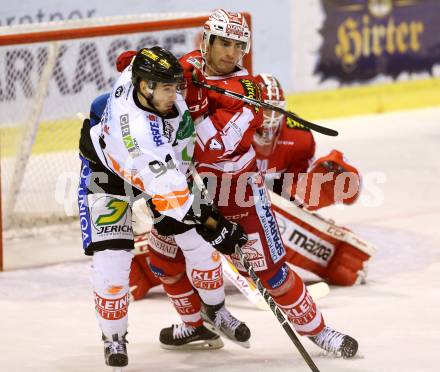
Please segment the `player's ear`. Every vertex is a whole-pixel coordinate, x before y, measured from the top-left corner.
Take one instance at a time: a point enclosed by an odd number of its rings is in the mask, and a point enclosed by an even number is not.
[[[148,85],[147,87],[147,82],[145,80],[141,80],[139,84],[139,88],[142,93],[146,95],[148,93],[147,91]]]

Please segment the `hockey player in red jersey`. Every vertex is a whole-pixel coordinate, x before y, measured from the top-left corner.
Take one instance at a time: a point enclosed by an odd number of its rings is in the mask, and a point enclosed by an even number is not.
[[[255,133],[263,124],[263,110],[210,90],[203,89],[194,84],[194,80],[205,80],[210,84],[254,98],[261,99],[258,83],[239,63],[250,48],[250,32],[245,19],[240,13],[227,12],[220,9],[214,12],[205,23],[201,50],[192,52],[182,57],[181,62],[188,85],[186,100],[196,122],[197,141],[194,155],[197,169],[205,183],[219,210],[226,218],[239,222],[248,235],[248,242],[242,249],[262,282],[277,303],[284,311],[299,334],[307,336],[316,344],[327,351],[349,358],[356,354],[358,346],[356,340],[325,325],[322,315],[307,290],[302,280],[286,263],[286,256],[282,240],[273,211],[270,204],[262,175],[257,171],[256,154],[252,144]],[[232,246],[229,253],[238,270],[245,271]]]
[[[253,143],[257,153],[257,162],[259,170],[265,172],[266,185],[277,194],[294,201],[306,210],[296,212],[305,218],[295,215],[291,221],[284,218],[284,222],[293,224],[295,228],[300,229],[302,238],[320,242],[326,246],[325,252],[314,254],[300,241],[290,244],[288,236],[284,237],[288,262],[318,275],[332,284],[347,286],[363,282],[366,276],[365,264],[374,252],[360,240],[347,241],[342,235],[352,234],[346,229],[339,227],[309,212],[338,203],[351,204],[356,200],[359,194],[360,178],[357,169],[348,163],[340,151],[334,150],[329,154],[314,161],[315,151],[315,141],[311,131],[281,114],[268,110],[264,110],[264,122],[255,135]],[[263,101],[284,109],[286,104],[283,90],[278,80],[272,74],[259,74],[257,78],[263,93]],[[329,228],[342,230],[339,237],[329,236],[327,232]],[[336,185],[337,179],[347,176],[347,181],[339,190]],[[326,182],[317,182],[317,175]]]

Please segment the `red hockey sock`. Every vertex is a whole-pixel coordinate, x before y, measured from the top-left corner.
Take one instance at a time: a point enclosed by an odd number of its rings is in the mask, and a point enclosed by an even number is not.
[[[291,273],[294,277],[294,280],[287,292],[279,296],[274,296],[274,299],[288,317],[293,324],[296,331],[301,335],[306,335],[308,336],[317,334],[323,329],[325,324],[321,313],[317,308],[315,303],[309,293],[301,278],[291,269]]]
[[[200,298],[197,292],[195,292],[185,273],[175,284],[163,284],[164,289],[175,308],[181,317],[182,321],[187,324],[197,327],[203,324],[200,314],[201,304]]]

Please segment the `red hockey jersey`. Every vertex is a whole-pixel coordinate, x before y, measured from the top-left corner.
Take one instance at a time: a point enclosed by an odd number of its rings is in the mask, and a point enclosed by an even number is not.
[[[193,117],[198,123],[196,125],[197,141],[194,154],[198,169],[202,171],[212,171],[216,173],[230,173],[237,175],[243,172],[256,169],[255,156],[255,151],[252,145],[252,139],[257,128],[262,124],[263,110],[233,98],[211,91],[207,91],[207,103],[202,97],[199,105],[195,104],[193,99],[189,105],[191,111],[197,115],[202,112],[201,108],[204,104],[208,105],[205,118]],[[207,83],[256,99],[261,99],[261,92],[253,77],[243,68],[237,67],[233,73],[227,75],[206,77]],[[200,51],[194,51],[182,57],[180,61],[185,70],[202,69],[202,57]],[[193,91],[198,89],[188,80],[187,102],[189,97],[193,97],[199,93]]]
[[[299,173],[306,173],[313,160],[315,152],[315,142],[311,131],[294,122],[289,118],[285,118],[281,124],[280,133],[272,154],[268,158],[258,152],[258,147],[256,147],[257,153],[257,162],[259,170],[266,172],[266,178],[269,188],[272,187],[271,183],[273,182],[273,191],[288,198],[293,199],[296,191],[296,185]]]

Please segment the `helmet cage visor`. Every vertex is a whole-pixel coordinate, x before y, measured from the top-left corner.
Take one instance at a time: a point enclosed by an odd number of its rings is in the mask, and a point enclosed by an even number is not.
[[[278,134],[284,115],[281,113],[268,109],[264,109],[263,118],[263,123],[261,127],[257,131],[257,133],[263,142],[271,142],[274,137]],[[285,109],[286,107],[286,101],[265,100],[264,102],[280,108]]]

